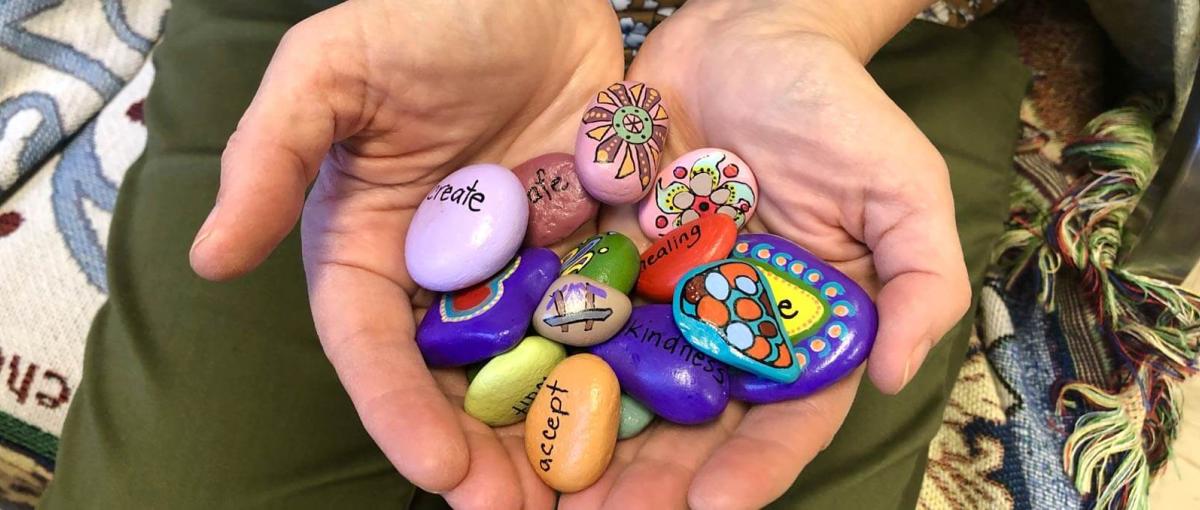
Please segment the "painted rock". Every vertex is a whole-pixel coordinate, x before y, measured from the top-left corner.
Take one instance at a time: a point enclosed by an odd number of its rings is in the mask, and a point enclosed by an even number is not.
[[[539,391],[529,411],[525,426],[525,441],[526,453],[533,469],[548,486],[565,493],[579,491],[591,485],[602,475],[611,460],[617,437],[620,414],[620,389],[615,375],[604,361],[592,354],[578,354],[567,358],[552,371]]]
[[[539,334],[563,344],[582,347],[594,345],[606,341],[617,333],[629,318],[632,306],[628,297],[615,289],[586,277],[577,274],[560,277],[552,283],[536,309],[532,321],[533,327]]]
[[[650,190],[668,133],[669,120],[666,107],[658,90],[638,82],[625,81],[615,83],[599,93],[586,108],[575,146],[575,155],[580,180],[587,191],[598,200],[612,205],[634,203]]]
[[[745,234],[738,237],[732,257],[754,264],[763,273],[777,303],[785,332],[792,342],[795,359],[801,373],[797,380],[788,384],[783,384],[747,373],[735,373],[731,380],[731,392],[736,399],[753,403],[766,403],[798,398],[815,392],[850,373],[865,360],[872,348],[877,328],[876,308],[866,292],[850,278],[802,248],[784,238],[768,234]]]
[[[555,366],[565,358],[566,352],[562,345],[539,336],[529,336],[510,350],[493,358],[480,368],[471,380],[465,396],[464,407],[468,414],[493,427],[505,426],[516,423],[524,419],[545,378]]]
[[[629,238],[619,232],[609,232],[594,236],[585,240],[562,257],[560,275],[578,274],[610,286],[623,293],[627,294],[632,290],[637,278],[639,262],[637,248]]]
[[[589,348],[590,352],[604,359],[617,375],[623,391],[648,407],[656,414],[669,421],[684,424],[702,423],[717,417],[725,408],[729,399],[729,383],[732,370],[694,347],[686,340],[674,322],[671,304],[637,306],[622,331],[610,341]]]
[[[570,154],[552,153],[535,158],[516,167],[512,170],[525,186],[529,207],[529,218],[525,238],[527,244],[537,246],[548,246],[567,237],[597,213],[599,203],[585,192],[577,177],[574,157]]]
[[[642,431],[652,422],[654,415],[649,409],[628,395],[621,394],[620,418],[620,422],[618,430],[618,439],[627,439],[636,436]]]
[[[413,216],[405,242],[406,265],[409,273],[415,282],[424,288],[439,292],[459,290],[488,279],[505,266],[519,249],[528,221],[528,205],[522,184],[511,171],[504,167],[491,164],[478,164],[465,167],[447,176],[430,191]]]
[[[717,214],[731,217],[739,230],[754,215],[758,201],[758,188],[756,179],[748,165],[733,153],[719,149],[706,148],[692,151],[675,160],[658,174],[652,192],[641,202],[639,210],[639,222],[642,230],[650,238],[660,237],[684,224],[702,217]]]
[[[685,224],[663,236],[642,253],[637,283],[637,293],[652,301],[666,302],[671,300],[677,283],[684,274],[700,265],[728,257],[737,235],[737,227],[732,219],[724,215],[709,215]]]
[[[776,301],[761,271],[750,263],[736,260],[723,260],[701,266],[687,273],[677,285],[673,303],[675,319],[685,338],[697,349],[729,365],[764,377],[777,382],[790,383],[798,378],[800,371],[792,353],[791,345],[784,333]]]
[[[557,275],[559,264],[556,256],[551,250],[543,248],[526,248],[492,279],[469,288],[439,296],[424,316],[416,332],[416,341],[427,364],[432,367],[461,366],[483,360],[509,349],[524,337],[537,304]]]

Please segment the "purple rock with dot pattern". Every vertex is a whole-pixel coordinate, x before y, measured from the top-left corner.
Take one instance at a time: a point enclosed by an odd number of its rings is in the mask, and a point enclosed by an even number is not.
[[[783,324],[801,370],[799,378],[791,383],[781,383],[738,370],[732,371],[730,388],[733,398],[750,403],[767,403],[800,398],[815,392],[846,376],[864,361],[872,348],[878,325],[876,307],[865,291],[849,277],[791,241],[771,234],[744,234],[737,237],[731,257],[755,264],[766,277],[784,319]]]

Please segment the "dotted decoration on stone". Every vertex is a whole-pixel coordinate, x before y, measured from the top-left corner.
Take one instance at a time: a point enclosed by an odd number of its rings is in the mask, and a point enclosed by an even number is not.
[[[654,196],[659,213],[655,219],[655,226],[661,229],[673,228],[710,214],[724,214],[733,218],[739,228],[743,226],[757,199],[753,186],[736,179],[743,173],[737,163],[725,163],[726,155],[719,151],[699,159],[689,168],[677,165],[670,174],[679,181],[666,186],[660,182]]]
[[[842,299],[846,293],[844,286],[836,281],[826,281],[824,273],[814,268],[808,268],[802,261],[794,260],[788,254],[774,251],[774,247],[766,243],[762,243],[751,246],[745,242],[738,242],[734,247],[733,253],[735,257],[740,257],[766,266],[767,270],[776,270],[793,280],[789,284],[809,287],[810,291],[821,300],[823,312],[820,321],[811,328],[794,339],[793,347],[797,362],[803,370],[814,356],[825,358],[835,351],[832,347],[841,341],[848,329],[843,321],[855,317],[858,311],[850,301]]]
[[[686,282],[682,295],[681,310],[684,314],[709,324],[720,332],[728,344],[750,358],[770,367],[781,369],[789,368],[793,362],[789,343],[784,336],[762,277],[751,265],[743,262],[727,262],[696,274]]]

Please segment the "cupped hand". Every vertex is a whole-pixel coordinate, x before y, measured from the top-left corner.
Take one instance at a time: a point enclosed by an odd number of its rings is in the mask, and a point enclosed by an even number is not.
[[[864,61],[874,49],[842,39],[849,31],[830,26],[819,17],[781,7],[785,2],[744,3],[727,0],[692,0],[648,36],[627,77],[659,88],[671,108],[672,126],[662,165],[692,148],[715,147],[734,151],[755,171],[761,194],[757,213],[748,230],[767,231],[792,239],[858,281],[877,300],[879,332],[865,370],[877,388],[886,393],[897,393],[911,378],[934,343],[967,311],[970,289],[957,235],[947,169],[939,153],[864,70]],[[636,438],[620,443],[610,468],[594,487],[562,499],[563,508],[758,508],[782,495],[806,464],[831,441],[850,408],[864,371],[860,371],[805,399],[747,408],[734,402],[715,422],[698,428],[658,423]],[[637,233],[632,209],[607,218],[604,227]]]
[[[198,234],[191,252],[192,267],[203,277],[223,281],[256,268],[293,228],[303,209],[302,242],[312,313],[321,342],[368,431],[400,473],[421,488],[444,495],[454,506],[478,508],[552,507],[555,495],[534,475],[525,458],[519,425],[494,431],[462,412],[461,400],[466,385],[462,370],[427,370],[414,341],[414,324],[430,297],[419,290],[406,271],[404,238],[412,216],[427,191],[451,171],[471,162],[497,162],[510,167],[546,152],[571,152],[582,109],[594,93],[622,76],[620,34],[610,5],[605,0],[521,2],[520,9],[506,3],[475,2],[352,0],[303,21],[286,34],[222,158],[221,185],[216,204]]]

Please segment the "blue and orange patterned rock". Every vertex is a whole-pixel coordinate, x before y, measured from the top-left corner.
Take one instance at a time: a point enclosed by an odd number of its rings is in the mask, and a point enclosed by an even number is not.
[[[737,238],[731,257],[753,264],[765,276],[783,320],[783,329],[790,340],[800,375],[794,382],[785,384],[743,372],[735,372],[732,377],[731,392],[736,399],[752,403],[766,403],[799,398],[817,391],[847,375],[864,361],[872,348],[877,328],[877,316],[874,304],[864,290],[847,276],[802,248],[784,238],[768,234],[744,234]]]
[[[492,357],[511,348],[524,337],[537,304],[557,275],[560,265],[554,252],[545,248],[529,248],[524,250],[503,269],[489,280],[468,288],[439,296],[423,318],[416,333],[417,344],[427,364],[432,367],[462,366]]]
[[[790,343],[784,333],[781,316],[765,276],[753,265],[743,261],[727,259],[703,265],[684,275],[677,285],[673,301],[673,313],[678,326],[688,341],[697,349],[728,365],[780,383],[791,383],[799,377],[800,371],[792,352]]]

